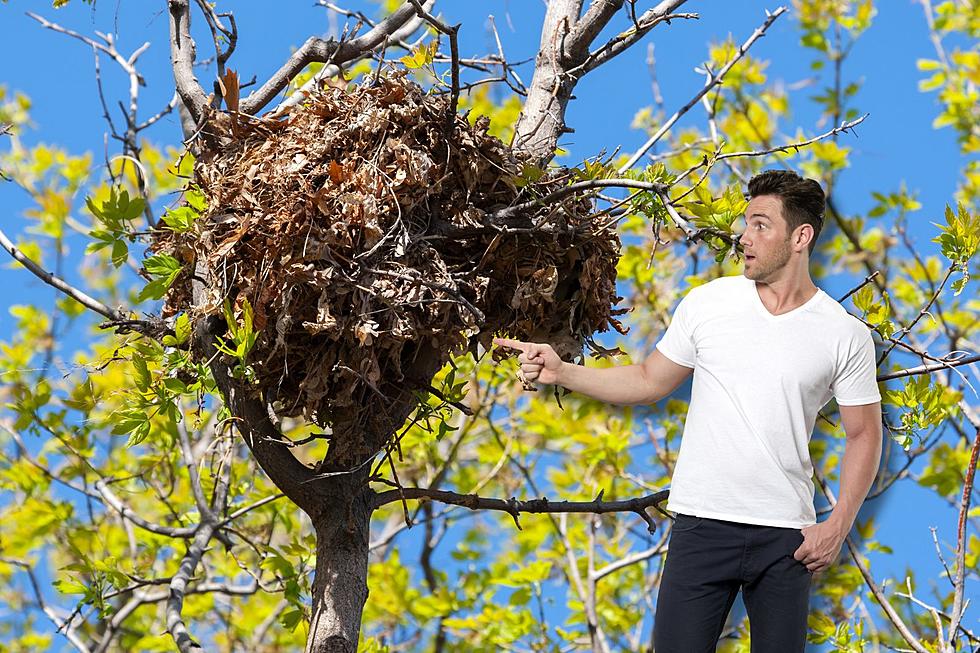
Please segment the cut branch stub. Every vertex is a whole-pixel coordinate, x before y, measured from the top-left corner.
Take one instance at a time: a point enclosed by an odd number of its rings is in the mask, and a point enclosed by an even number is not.
[[[488,120],[456,117],[451,137],[445,131],[446,98],[429,95],[399,72],[350,90],[326,88],[278,119],[213,114],[207,127],[211,137],[195,163],[195,178],[209,206],[188,232],[156,230],[152,250],[174,256],[212,282],[204,301],[192,302],[189,273],[179,276],[166,297],[165,316],[186,310],[193,320],[220,313],[228,298],[239,321],[246,301],[253,309],[256,340],[247,360],[255,372],[255,390],[282,416],[302,416],[324,426],[343,419],[346,433],[389,434],[400,425],[401,410],[387,422],[376,406],[402,405],[414,390],[425,391],[433,374],[453,353],[488,348],[495,334],[551,343],[566,361],[580,355],[586,338],[611,326],[625,334],[617,319],[615,283],[620,244],[617,234],[594,215],[594,202],[589,195],[573,194],[502,219],[490,218],[498,210],[551,194],[575,179],[569,172],[554,168],[532,182],[521,159],[487,131]]]

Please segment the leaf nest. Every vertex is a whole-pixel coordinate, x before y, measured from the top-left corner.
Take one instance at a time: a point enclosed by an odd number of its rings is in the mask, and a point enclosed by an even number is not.
[[[165,297],[164,316],[187,312],[192,321],[221,312],[226,298],[240,323],[246,299],[252,308],[256,340],[247,360],[254,370],[256,391],[261,391],[280,417],[304,416],[322,426],[331,423],[335,411],[374,404],[371,396],[429,389],[432,370],[419,376],[413,366],[420,352],[435,352],[437,370],[456,352],[488,350],[495,335],[550,343],[566,361],[581,355],[584,343],[605,354],[590,338],[611,326],[626,333],[614,316],[630,309],[616,309],[616,270],[621,244],[608,218],[597,218],[592,198],[575,193],[549,204],[532,203],[577,179],[570,170],[552,169],[533,182],[521,177],[526,163],[487,131],[490,120],[456,115],[447,139],[448,97],[427,94],[401,72],[349,89],[325,88],[277,119],[216,113],[207,126],[211,143],[194,163],[194,178],[208,205],[187,231],[155,230],[151,250],[175,256],[185,266]],[[191,270],[199,279],[210,280],[194,302]],[[494,212],[531,202],[532,206],[504,218]]]

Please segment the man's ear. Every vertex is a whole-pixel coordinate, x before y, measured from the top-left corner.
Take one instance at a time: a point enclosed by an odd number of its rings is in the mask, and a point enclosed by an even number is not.
[[[801,251],[808,248],[810,242],[813,238],[814,233],[812,225],[805,223],[798,228],[798,233],[796,237],[794,245]]]

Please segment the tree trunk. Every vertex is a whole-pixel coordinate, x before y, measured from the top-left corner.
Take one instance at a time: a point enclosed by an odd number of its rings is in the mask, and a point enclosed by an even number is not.
[[[565,41],[579,17],[583,0],[553,0],[549,3],[541,34],[540,48],[537,55],[532,81],[523,109],[515,127],[513,145],[514,151],[530,154],[539,165],[544,166],[553,158],[558,139],[565,129],[564,117],[566,108],[574,88],[576,80],[564,74],[566,62]]]
[[[363,607],[368,595],[367,581],[371,509],[369,499],[372,493],[366,483],[367,469],[356,474],[339,476],[327,503],[313,518],[317,539],[315,578],[312,589],[313,609],[306,653],[356,653]]]

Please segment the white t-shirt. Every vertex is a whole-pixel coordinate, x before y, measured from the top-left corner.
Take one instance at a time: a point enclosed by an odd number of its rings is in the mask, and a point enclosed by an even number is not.
[[[834,397],[839,405],[858,405],[881,401],[876,381],[875,349],[870,330],[821,289],[802,306],[780,315],[771,314],[760,298],[755,281],[741,275],[725,276],[691,289],[676,307],[671,323],[655,347],[673,361],[694,369],[691,399],[666,506],[670,511],[744,523],[797,528],[815,524],[813,472],[808,445],[818,411]]]

